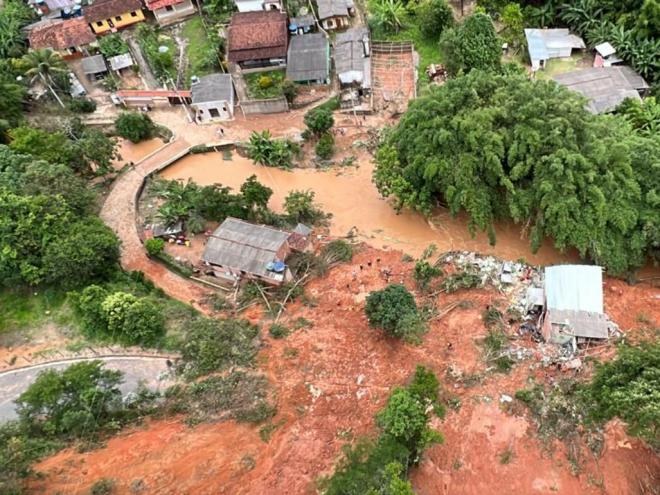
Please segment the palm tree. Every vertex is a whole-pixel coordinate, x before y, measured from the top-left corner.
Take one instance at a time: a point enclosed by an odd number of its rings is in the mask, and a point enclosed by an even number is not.
[[[53,78],[54,75],[68,72],[64,62],[59,55],[49,48],[44,48],[31,51],[24,55],[22,59],[26,67],[25,75],[31,78],[31,82],[40,79],[48,88],[61,106],[64,108],[64,104],[56,92],[53,86],[54,83]]]
[[[371,5],[371,9],[378,24],[387,31],[398,32],[403,24],[403,19],[406,13],[403,3],[399,0],[375,0]]]

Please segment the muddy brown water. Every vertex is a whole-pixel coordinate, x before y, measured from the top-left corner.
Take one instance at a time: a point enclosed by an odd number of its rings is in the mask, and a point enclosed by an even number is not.
[[[127,163],[131,162],[135,163],[141,160],[165,144],[161,139],[155,138],[136,143],[132,143],[131,141],[124,139],[119,139],[118,144],[118,151],[121,157],[121,159],[113,161],[113,166],[118,169],[120,169]]]
[[[497,229],[497,244],[491,247],[484,232],[472,237],[469,232],[465,215],[454,218],[445,210],[438,210],[430,220],[417,212],[407,211],[397,214],[390,204],[381,197],[371,180],[373,164],[366,160],[362,161],[359,168],[349,168],[329,170],[297,169],[288,171],[255,165],[252,161],[233,152],[230,160],[224,160],[221,153],[212,153],[189,155],[176,162],[160,173],[166,179],[192,180],[202,185],[218,183],[237,189],[246,178],[254,174],[260,182],[274,189],[269,206],[279,211],[285,197],[291,190],[313,190],[324,211],[332,213],[330,231],[333,236],[344,236],[353,226],[358,229],[361,239],[376,247],[398,249],[417,257],[430,243],[436,244],[440,252],[452,250],[469,250],[513,260],[521,258],[536,264],[548,264],[577,260],[575,255],[560,254],[547,241],[536,254],[532,254],[527,239],[521,239],[519,226],[511,224],[498,224]]]

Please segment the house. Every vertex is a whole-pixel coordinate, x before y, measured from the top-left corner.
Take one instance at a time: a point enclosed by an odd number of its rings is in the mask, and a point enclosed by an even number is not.
[[[145,7],[152,12],[157,22],[161,26],[166,26],[180,21],[196,13],[196,9],[191,0],[145,0]]]
[[[200,78],[192,84],[191,90],[192,96],[192,101],[191,106],[195,113],[195,120],[199,123],[205,123],[232,119],[234,112],[234,89],[231,75],[227,74],[212,74]]]
[[[109,32],[116,32],[117,30],[145,20],[142,10],[142,4],[141,0],[103,0],[92,3],[83,9],[83,14],[95,34],[103,34]]]
[[[120,74],[122,70],[128,68],[132,68],[135,64],[130,53],[128,52],[123,54],[122,54],[111,57],[108,60],[111,70]]]
[[[603,302],[602,268],[598,266],[578,265],[560,265],[546,267],[544,284],[545,294],[545,313],[543,318],[542,333],[546,341],[562,344],[588,339],[607,339],[611,330],[617,328],[604,313]]]
[[[366,27],[358,27],[347,30],[346,32],[337,34],[335,42],[335,49],[334,53],[335,67],[339,81],[344,86],[357,86],[363,89],[367,89],[371,87],[371,65],[369,32]]]
[[[533,71],[544,68],[548,60],[554,58],[563,58],[570,57],[573,49],[585,49],[585,43],[580,37],[569,33],[569,29],[525,29],[529,55]]]
[[[597,114],[614,111],[619,104],[626,98],[641,100],[640,93],[644,94],[650,87],[645,80],[630,67],[620,66],[589,68],[557,75],[553,77],[556,82],[572,90],[580,93],[588,99],[587,109],[592,113]]]
[[[309,14],[299,15],[295,17],[289,17],[289,32],[293,35],[299,34],[303,34],[311,32],[314,27],[316,23],[313,15]]]
[[[228,30],[228,61],[239,64],[243,68],[284,65],[286,63],[287,45],[288,37],[287,33],[286,14],[272,10],[270,11],[237,13],[232,16]]]
[[[38,15],[53,19],[59,17],[63,18],[76,17],[82,15],[81,4],[81,0],[37,0],[33,2],[28,0],[28,4],[33,6]]]
[[[86,57],[81,60],[81,66],[82,70],[89,80],[93,80],[92,81],[100,79],[107,75],[108,71],[103,55],[98,54],[93,56]]]
[[[329,43],[327,37],[322,33],[311,33],[292,37],[290,41],[287,58],[288,62],[286,70],[286,78],[295,82],[308,82],[312,83],[325,84],[329,83],[329,69],[330,65],[329,54]]]
[[[280,0],[233,0],[239,12],[256,12],[273,10],[278,11],[283,11],[282,4]]]
[[[284,263],[291,251],[288,241],[291,234],[271,227],[253,224],[234,218],[227,218],[209,237],[201,260],[212,269],[214,276],[235,282],[245,277],[262,281],[275,285],[279,285],[292,276]]]
[[[593,67],[609,67],[613,65],[618,64],[624,61],[616,55],[616,51],[614,47],[608,42],[603,43],[599,44],[594,47],[597,53],[594,59]]]
[[[28,36],[30,47],[34,49],[49,48],[53,50],[66,59],[81,57],[86,51],[87,45],[96,41],[96,37],[90,30],[87,21],[81,17],[64,20],[59,19],[43,21],[36,24],[30,29]]]
[[[317,0],[318,13],[318,17],[321,22],[322,27],[326,30],[330,30],[346,28],[349,26],[349,17],[355,15],[355,6],[353,0]]]

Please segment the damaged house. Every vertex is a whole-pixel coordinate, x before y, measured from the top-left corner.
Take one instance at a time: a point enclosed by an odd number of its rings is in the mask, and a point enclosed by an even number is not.
[[[232,282],[237,282],[244,278],[262,281],[272,285],[278,285],[290,279],[292,275],[285,262],[293,250],[305,250],[311,230],[300,224],[294,232],[282,231],[269,226],[257,225],[234,218],[227,218],[209,237],[201,260],[211,268],[215,276]]]
[[[544,292],[545,296],[545,310],[542,317],[542,334],[546,342],[551,342],[559,344],[566,344],[570,342],[579,343],[589,339],[603,340],[609,338],[611,331],[615,331],[617,327],[604,313],[603,298],[602,268],[598,266],[580,265],[559,265],[545,268]]]

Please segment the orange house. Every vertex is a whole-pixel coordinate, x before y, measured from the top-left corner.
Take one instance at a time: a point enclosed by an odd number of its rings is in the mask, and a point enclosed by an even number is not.
[[[141,0],[103,0],[94,3],[84,8],[83,13],[88,22],[91,29],[97,35],[109,32],[115,32],[120,29],[145,20],[142,10],[142,4]]]

